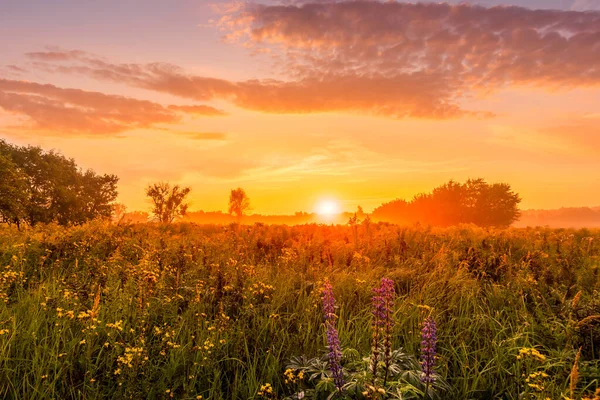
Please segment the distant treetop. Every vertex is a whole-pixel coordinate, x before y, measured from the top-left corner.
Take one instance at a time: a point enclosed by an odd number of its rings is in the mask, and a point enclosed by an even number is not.
[[[430,193],[419,194],[409,201],[398,199],[384,204],[374,210],[372,215],[375,219],[397,223],[408,224],[419,222],[425,224],[439,226],[448,226],[463,223],[471,223],[484,227],[508,227],[520,217],[518,206],[521,200],[519,196],[511,190],[510,185],[505,183],[488,184],[482,178],[477,179],[470,179],[461,184],[452,180],[445,184],[436,188]]]
[[[84,223],[95,218],[110,218],[113,211],[113,203],[117,196],[117,187],[118,177],[114,175],[99,175],[91,170],[83,170],[76,165],[73,159],[69,159],[54,151],[44,151],[41,147],[28,146],[20,147],[0,140],[0,209],[0,222],[15,224],[20,227],[24,223],[32,226],[39,223],[56,222],[63,225]]]

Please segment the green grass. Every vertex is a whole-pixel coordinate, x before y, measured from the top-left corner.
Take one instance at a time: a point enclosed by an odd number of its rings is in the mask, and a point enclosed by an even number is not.
[[[0,294],[5,300],[0,305],[0,399],[96,399],[107,398],[160,399],[253,399],[262,384],[271,383],[281,398],[292,393],[284,383],[284,368],[293,355],[320,356],[326,347],[320,301],[320,286],[326,277],[332,282],[339,310],[339,328],[342,345],[368,355],[370,343],[370,291],[384,275],[395,281],[397,296],[393,344],[418,357],[421,323],[429,306],[438,324],[439,348],[438,370],[451,387],[443,399],[560,399],[570,395],[569,376],[578,348],[582,348],[579,379],[574,398],[592,394],[599,385],[600,307],[600,232],[583,230],[515,229],[497,231],[465,226],[445,229],[405,228],[384,224],[359,225],[357,243],[350,227],[308,226],[197,226],[192,224],[119,226],[95,223],[80,227],[45,226],[22,232],[0,227]],[[549,375],[541,381],[542,392],[528,386],[525,378],[538,370]],[[516,358],[521,348],[536,348],[546,359]],[[142,349],[128,360],[130,349]],[[121,321],[122,330],[109,325]],[[572,304],[579,291],[581,300]]]

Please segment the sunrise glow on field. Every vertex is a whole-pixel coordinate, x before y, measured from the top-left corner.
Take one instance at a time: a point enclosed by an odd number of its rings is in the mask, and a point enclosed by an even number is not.
[[[0,0],[0,400],[39,400],[600,400],[600,0]]]

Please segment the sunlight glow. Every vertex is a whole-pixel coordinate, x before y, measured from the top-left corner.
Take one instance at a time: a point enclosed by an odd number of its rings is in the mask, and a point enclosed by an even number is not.
[[[322,216],[332,216],[340,213],[340,208],[338,202],[335,200],[329,199],[325,199],[327,200],[322,200],[317,204],[316,209],[316,213]]]

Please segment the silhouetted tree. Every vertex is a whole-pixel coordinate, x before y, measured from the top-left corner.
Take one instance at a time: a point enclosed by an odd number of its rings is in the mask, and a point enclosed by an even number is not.
[[[184,202],[186,197],[191,191],[190,187],[181,187],[177,185],[172,186],[168,183],[160,182],[147,187],[146,194],[151,200],[153,204],[152,212],[154,215],[155,219],[162,223],[171,223],[178,217],[182,217],[186,215],[188,207],[188,204]]]
[[[463,184],[451,181],[434,189],[432,193],[416,195],[410,202],[403,200],[397,200],[384,204],[373,211],[373,215],[376,219],[400,223],[412,223],[419,222],[432,225],[447,226],[462,223],[471,223],[481,226],[507,227],[517,220],[520,214],[518,206],[521,200],[518,195],[511,190],[510,185],[504,183],[488,184],[482,179],[470,179]]]
[[[231,190],[229,201],[229,206],[228,210],[230,214],[236,217],[238,224],[245,213],[250,207],[250,202],[248,197],[245,192],[242,188],[239,188]]]
[[[20,228],[21,221],[25,218],[26,214],[27,194],[27,178],[7,156],[0,155],[0,223],[16,224]]]
[[[365,214],[363,208],[359,205],[358,204],[356,213],[358,218],[361,219],[365,216]]]
[[[25,222],[32,226],[38,223],[47,223],[55,221],[63,225],[72,224],[81,224],[92,219],[101,217],[110,218],[112,211],[112,203],[117,197],[117,186],[118,178],[114,175],[98,175],[91,170],[84,171],[78,168],[73,159],[68,159],[55,151],[45,151],[38,147],[31,146],[21,147],[9,144],[5,141],[0,140],[0,156],[10,160],[19,172],[6,180],[12,185],[18,187],[24,210],[14,222],[18,224]],[[21,177],[15,181],[17,175]]]

